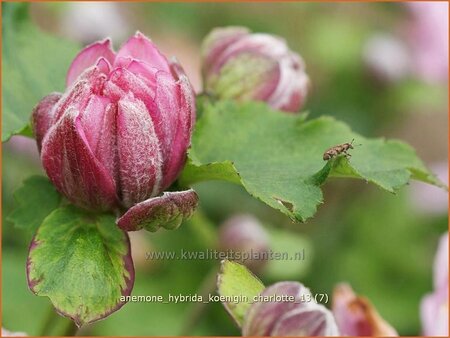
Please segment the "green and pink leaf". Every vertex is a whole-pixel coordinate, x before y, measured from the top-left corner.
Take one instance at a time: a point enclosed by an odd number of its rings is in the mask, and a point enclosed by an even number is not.
[[[96,321],[105,317],[125,305],[124,296],[130,295],[134,281],[134,271],[128,235],[116,226],[114,217],[109,215],[92,215],[70,206],[54,210],[43,222],[31,243],[27,263],[27,276],[29,287],[36,295],[49,297],[54,306],[59,313],[70,318],[79,326]]]

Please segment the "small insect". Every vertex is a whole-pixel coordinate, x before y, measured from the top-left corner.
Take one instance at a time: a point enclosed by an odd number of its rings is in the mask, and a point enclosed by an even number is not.
[[[352,156],[348,153],[349,148],[350,149],[354,149],[353,145],[354,139],[349,143],[345,143],[338,145],[332,147],[326,150],[323,155],[323,160],[326,161],[337,156],[341,154],[343,154],[348,158]]]

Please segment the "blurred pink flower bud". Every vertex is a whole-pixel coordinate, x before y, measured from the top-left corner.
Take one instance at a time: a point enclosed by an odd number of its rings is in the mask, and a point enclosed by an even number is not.
[[[267,255],[269,248],[269,238],[261,223],[254,216],[243,214],[231,217],[222,224],[219,229],[219,241],[220,249],[224,251],[230,251],[231,256],[228,259],[237,261],[245,265],[251,270],[255,272],[259,271],[267,262]]]
[[[444,1],[422,1],[412,2],[405,2],[412,14],[412,21],[408,29],[409,37],[412,47],[412,56],[414,60],[416,73],[426,81],[432,83],[446,83],[448,79],[448,66],[449,58],[448,54],[449,28],[449,19],[448,21],[449,11],[448,2]]]
[[[378,313],[375,308],[368,299],[360,296],[357,296],[349,285],[344,283],[336,286],[333,293],[333,297],[332,310],[337,323],[338,328],[342,335],[355,336],[398,336],[396,330],[389,325]]]
[[[63,94],[51,94],[44,98],[33,111],[33,125],[44,168],[53,183],[72,203],[89,210],[113,210],[130,207],[149,198],[156,196],[173,183],[183,166],[190,141],[195,117],[194,92],[180,65],[175,61],[169,61],[148,38],[138,32],[125,43],[117,53],[112,50],[110,39],[91,44],[81,51],[72,62],[67,75],[67,91]],[[189,192],[189,199],[196,193]]]
[[[410,194],[409,196],[414,210],[425,214],[438,216],[441,215],[445,215],[448,211],[448,192],[441,188],[420,182],[413,182],[411,185]],[[439,162],[431,164],[430,167],[437,177],[448,186],[448,163],[446,162]]]
[[[449,318],[448,281],[448,263],[449,250],[448,243],[448,232],[441,237],[434,263],[433,279],[434,285],[434,289],[433,293],[427,295],[422,299],[421,306],[421,317],[423,330],[423,334],[427,336],[449,336],[448,323]]]
[[[251,100],[264,101],[274,108],[290,112],[298,112],[304,103],[308,92],[309,79],[305,72],[305,66],[301,57],[290,50],[284,40],[273,35],[258,33],[252,34],[247,28],[239,27],[215,28],[204,40],[202,48],[204,90],[224,99]]]
[[[409,52],[406,45],[399,39],[393,35],[378,33],[371,36],[365,43],[363,50],[363,60],[370,74],[377,80],[383,83],[395,82],[403,79],[410,73],[411,62]]]
[[[263,298],[259,301],[252,304],[247,313],[242,328],[242,334],[245,336],[338,336],[339,334],[335,321],[331,312],[322,305],[316,303],[309,290],[301,284],[296,282],[280,282],[266,288],[260,295],[260,297],[268,297],[272,296],[283,297],[292,297],[295,301],[290,301],[286,298],[279,301],[263,301]]]

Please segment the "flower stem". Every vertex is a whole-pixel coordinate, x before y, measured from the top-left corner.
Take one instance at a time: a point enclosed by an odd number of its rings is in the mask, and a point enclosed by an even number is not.
[[[200,302],[196,302],[191,304],[187,310],[188,315],[185,319],[180,331],[181,336],[188,336],[201,320],[206,308],[207,308],[208,303]],[[198,295],[202,296],[203,299],[207,299],[209,294],[215,292],[216,286],[217,274],[219,270],[217,266],[214,266],[205,277],[199,287],[197,293]]]
[[[56,312],[54,307],[50,303],[50,307],[48,309],[47,314],[42,325],[39,336],[57,335],[60,336],[75,336],[78,329],[73,321],[67,318],[61,316]]]

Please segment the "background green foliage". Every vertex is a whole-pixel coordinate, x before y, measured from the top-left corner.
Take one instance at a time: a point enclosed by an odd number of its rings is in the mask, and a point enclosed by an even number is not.
[[[29,136],[31,132],[29,126],[30,112],[40,99],[51,92],[64,90],[66,71],[78,49],[77,44],[42,33],[35,25],[30,22],[28,12],[28,5],[20,3],[8,4],[2,3],[2,46],[3,50],[2,61],[2,117],[2,141],[8,140],[11,135],[19,133]]]
[[[419,304],[422,295],[431,290],[431,266],[438,236],[448,228],[446,211],[428,214],[411,203],[412,187],[407,187],[394,195],[358,180],[331,180],[324,188],[325,204],[320,206],[315,217],[303,224],[295,224],[285,215],[250,197],[241,186],[224,182],[196,183],[203,215],[197,215],[174,232],[160,231],[155,234],[143,234],[134,246],[136,269],[135,295],[194,294],[199,289],[205,276],[218,266],[218,261],[145,260],[145,251],[176,250],[203,250],[216,247],[216,227],[233,212],[253,212],[274,235],[271,240],[276,248],[291,247],[293,240],[306,249],[306,260],[298,262],[298,269],[291,269],[293,262],[271,261],[272,266],[259,276],[266,285],[287,278],[284,270],[294,271],[288,278],[302,282],[319,293],[330,293],[335,283],[349,281],[356,291],[370,298],[381,314],[403,335],[416,335],[420,333]],[[184,66],[196,58],[201,40],[213,27],[223,25],[244,25],[254,30],[277,34],[285,37],[292,49],[302,53],[313,85],[306,107],[312,117],[330,115],[345,122],[356,132],[369,137],[387,136],[408,140],[427,164],[447,161],[447,141],[446,87],[426,84],[412,76],[393,84],[380,84],[370,77],[362,62],[361,53],[364,42],[374,32],[396,32],[409,18],[402,4],[314,4],[310,3],[256,4],[191,3],[185,4],[120,4],[130,23],[130,34],[138,29],[149,35],[165,51],[175,51]],[[14,90],[18,99],[3,101],[3,138],[8,138],[9,132],[21,131],[31,109],[41,96],[64,87],[65,70],[76,51],[76,45],[42,35],[38,28],[58,36],[64,35],[60,25],[68,4],[36,4],[31,6],[32,26],[25,18],[25,11],[3,10],[3,78],[16,79],[4,85],[3,97],[10,95],[5,90]],[[28,290],[24,269],[31,232],[13,227],[7,217],[14,207],[20,206],[20,199],[14,199],[13,192],[30,174],[43,174],[35,149],[23,140],[14,138],[3,149],[3,228],[2,287],[3,325],[9,330],[40,334],[48,312],[54,311],[47,299],[35,296]],[[130,303],[108,318],[83,329],[82,334],[107,335],[173,335],[181,332],[187,314],[192,308],[191,304]],[[191,334],[210,335],[235,335],[239,332],[221,304],[211,304]],[[9,112],[14,112],[21,120],[8,120]],[[28,85],[30,91],[18,91]],[[172,49],[167,40],[177,47]],[[42,69],[42,63],[51,68]]]

